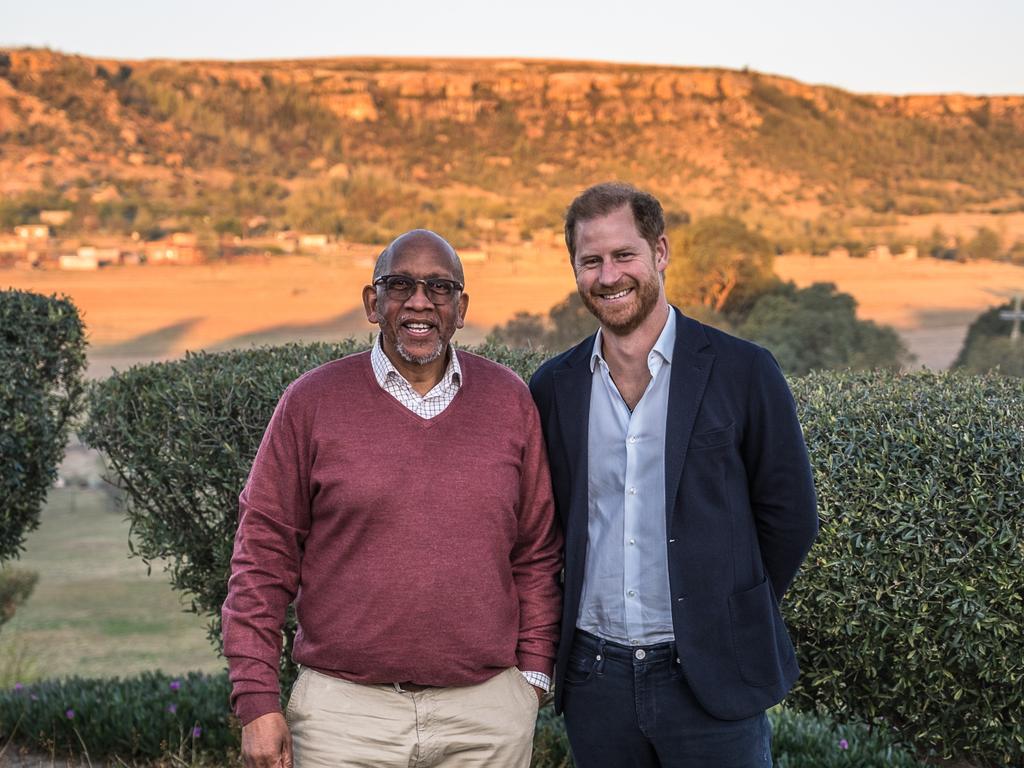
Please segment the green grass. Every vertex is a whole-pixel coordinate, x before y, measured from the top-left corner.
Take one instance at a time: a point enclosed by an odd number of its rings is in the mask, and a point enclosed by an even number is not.
[[[150,575],[143,561],[129,556],[128,525],[112,499],[102,490],[68,488],[52,489],[38,529],[28,537],[24,554],[17,566],[37,571],[40,579],[32,596],[0,633],[0,678],[19,677],[21,682],[72,675],[91,677],[127,676],[151,669],[173,674],[194,670],[212,672],[224,668],[206,637],[205,620],[190,613],[164,577],[161,565],[155,562]]]

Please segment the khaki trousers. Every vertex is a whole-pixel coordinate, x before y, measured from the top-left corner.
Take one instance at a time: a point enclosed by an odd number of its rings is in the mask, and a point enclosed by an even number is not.
[[[417,692],[399,692],[394,685],[362,685],[302,668],[285,711],[293,741],[295,768],[523,768],[529,768],[538,706],[536,692],[514,666],[479,685],[447,688],[430,688]]]

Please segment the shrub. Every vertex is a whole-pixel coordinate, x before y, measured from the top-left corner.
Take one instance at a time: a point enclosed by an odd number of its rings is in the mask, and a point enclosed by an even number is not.
[[[170,753],[185,758],[210,753],[227,756],[238,749],[237,724],[230,715],[227,704],[230,687],[226,674],[208,675],[192,673],[182,677],[173,677],[159,673],[145,673],[129,679],[87,679],[77,678],[22,685],[0,694],[0,739],[6,741],[11,739],[49,753],[63,756],[88,755],[93,758],[118,756],[123,759],[155,759]]]
[[[13,741],[64,759],[88,755],[91,760],[157,760],[174,765],[238,765],[239,725],[226,709],[230,684],[225,673],[210,675],[195,673],[177,678],[157,673],[146,673],[129,679],[72,679],[22,686],[0,692],[0,741]],[[909,753],[895,745],[891,738],[860,725],[840,725],[828,719],[777,708],[768,713],[773,729],[773,754],[777,768],[916,768],[917,764]],[[533,768],[572,768],[573,764],[562,719],[549,706],[539,712],[534,738]]]
[[[0,562],[15,556],[22,550],[25,534],[38,526],[40,511],[63,454],[71,421],[80,408],[83,388],[82,375],[85,363],[83,326],[75,307],[68,298],[46,297],[24,291],[10,290],[0,293],[0,431]]]
[[[328,361],[368,348],[365,343],[348,340],[337,344],[294,344],[233,352],[189,354],[181,361],[136,366],[95,385],[89,395],[89,418],[81,436],[86,443],[105,452],[118,481],[127,492],[126,509],[131,525],[132,550],[147,562],[165,558],[173,587],[190,595],[192,611],[211,617],[210,638],[220,643],[220,609],[226,596],[234,534],[237,524],[237,500],[265,428],[285,387],[302,373]],[[475,351],[503,362],[525,378],[542,362],[541,353],[487,346]]]
[[[818,283],[799,289],[792,283],[786,283],[754,299],[749,315],[737,326],[736,333],[764,345],[772,351],[784,371],[789,375],[800,376],[812,370],[845,368],[864,369],[880,367],[896,369],[909,358],[906,348],[894,329],[856,318],[856,300],[848,294],[837,291],[832,283]]]
[[[891,734],[881,729],[871,729],[861,723],[839,724],[829,718],[799,712],[783,707],[777,707],[768,712],[772,728],[772,749],[774,768],[917,768],[921,765],[915,758],[911,750],[898,744]]]
[[[902,375],[875,373],[816,373],[792,382],[814,467],[823,529],[784,604],[804,674],[786,703],[804,709],[823,707],[838,717],[892,726],[920,749],[977,761],[1024,766],[1024,474],[1024,384],[1016,379],[925,373]]]
[[[999,306],[993,307],[980,314],[969,327],[962,348],[953,364],[953,368],[959,368],[972,373],[983,373],[998,367],[1000,374],[1024,377],[1024,341],[1010,341],[1013,323],[1002,318],[1002,313],[1016,309],[1014,302],[1010,301]]]
[[[1024,393],[1018,380],[926,373],[917,374],[820,372],[792,381],[816,474],[823,527],[807,564],[784,603],[805,675],[789,701],[805,711],[827,710],[841,720],[895,727],[902,738],[922,749],[970,759],[1021,763],[1024,734],[1024,525]],[[148,559],[166,556],[175,586],[192,594],[194,609],[211,617],[214,633],[226,586],[239,492],[263,430],[283,387],[303,370],[364,347],[350,342],[188,356],[182,361],[141,366],[111,377],[93,390],[86,440],[105,451],[127,491],[136,551]],[[511,367],[525,378],[541,363],[542,353],[489,346],[476,350]],[[543,743],[556,755],[557,733]]]

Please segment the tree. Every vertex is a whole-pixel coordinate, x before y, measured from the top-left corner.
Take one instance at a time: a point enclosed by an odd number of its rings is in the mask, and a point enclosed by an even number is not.
[[[25,535],[38,526],[42,506],[56,476],[57,466],[63,455],[71,422],[80,409],[82,400],[85,338],[82,324],[75,306],[67,298],[47,297],[23,291],[0,291],[0,562],[17,557],[22,549]],[[0,625],[7,621],[31,592],[37,577],[34,573],[13,569],[0,570]]]
[[[978,316],[969,327],[962,347],[952,366],[974,373],[983,373],[997,368],[1000,374],[1013,376],[1024,376],[1024,339],[1011,342],[1009,337],[1012,329],[1012,323],[1002,318],[1000,313],[1014,309],[1014,302],[1008,302],[999,306],[993,307]]]
[[[1002,247],[999,235],[991,229],[987,227],[980,227],[974,237],[968,243],[965,248],[969,257],[975,259],[995,259],[1000,255]]]
[[[670,234],[670,262],[666,276],[666,292],[670,301],[679,306],[703,306],[720,313],[741,308],[772,282],[773,247],[765,237],[748,229],[742,221],[728,216],[716,216],[702,219]]]
[[[848,294],[838,292],[832,283],[816,283],[800,290],[792,283],[786,283],[775,291],[759,297],[746,319],[737,327],[737,334],[763,345],[770,349],[787,375],[800,376],[812,370],[849,368],[855,370],[878,368],[898,370],[910,355],[898,335],[890,328],[856,318],[856,301]]]
[[[488,338],[488,342],[518,348],[541,348],[553,351],[560,351],[572,346],[596,331],[598,323],[583,304],[577,292],[573,291],[549,310],[547,319],[538,314],[519,312],[505,324],[494,328]]]

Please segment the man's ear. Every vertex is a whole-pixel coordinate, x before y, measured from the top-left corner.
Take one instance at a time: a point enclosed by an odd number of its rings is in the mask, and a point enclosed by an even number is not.
[[[368,322],[375,324],[379,324],[380,319],[377,308],[377,291],[374,286],[368,285],[363,288],[362,297],[365,311]]]
[[[669,262],[669,244],[666,236],[662,235],[656,243],[655,252],[654,251],[656,269],[663,274]]]
[[[456,328],[460,329],[464,327],[465,318],[469,303],[469,296],[464,291],[460,295],[458,306],[458,313],[456,325]]]

